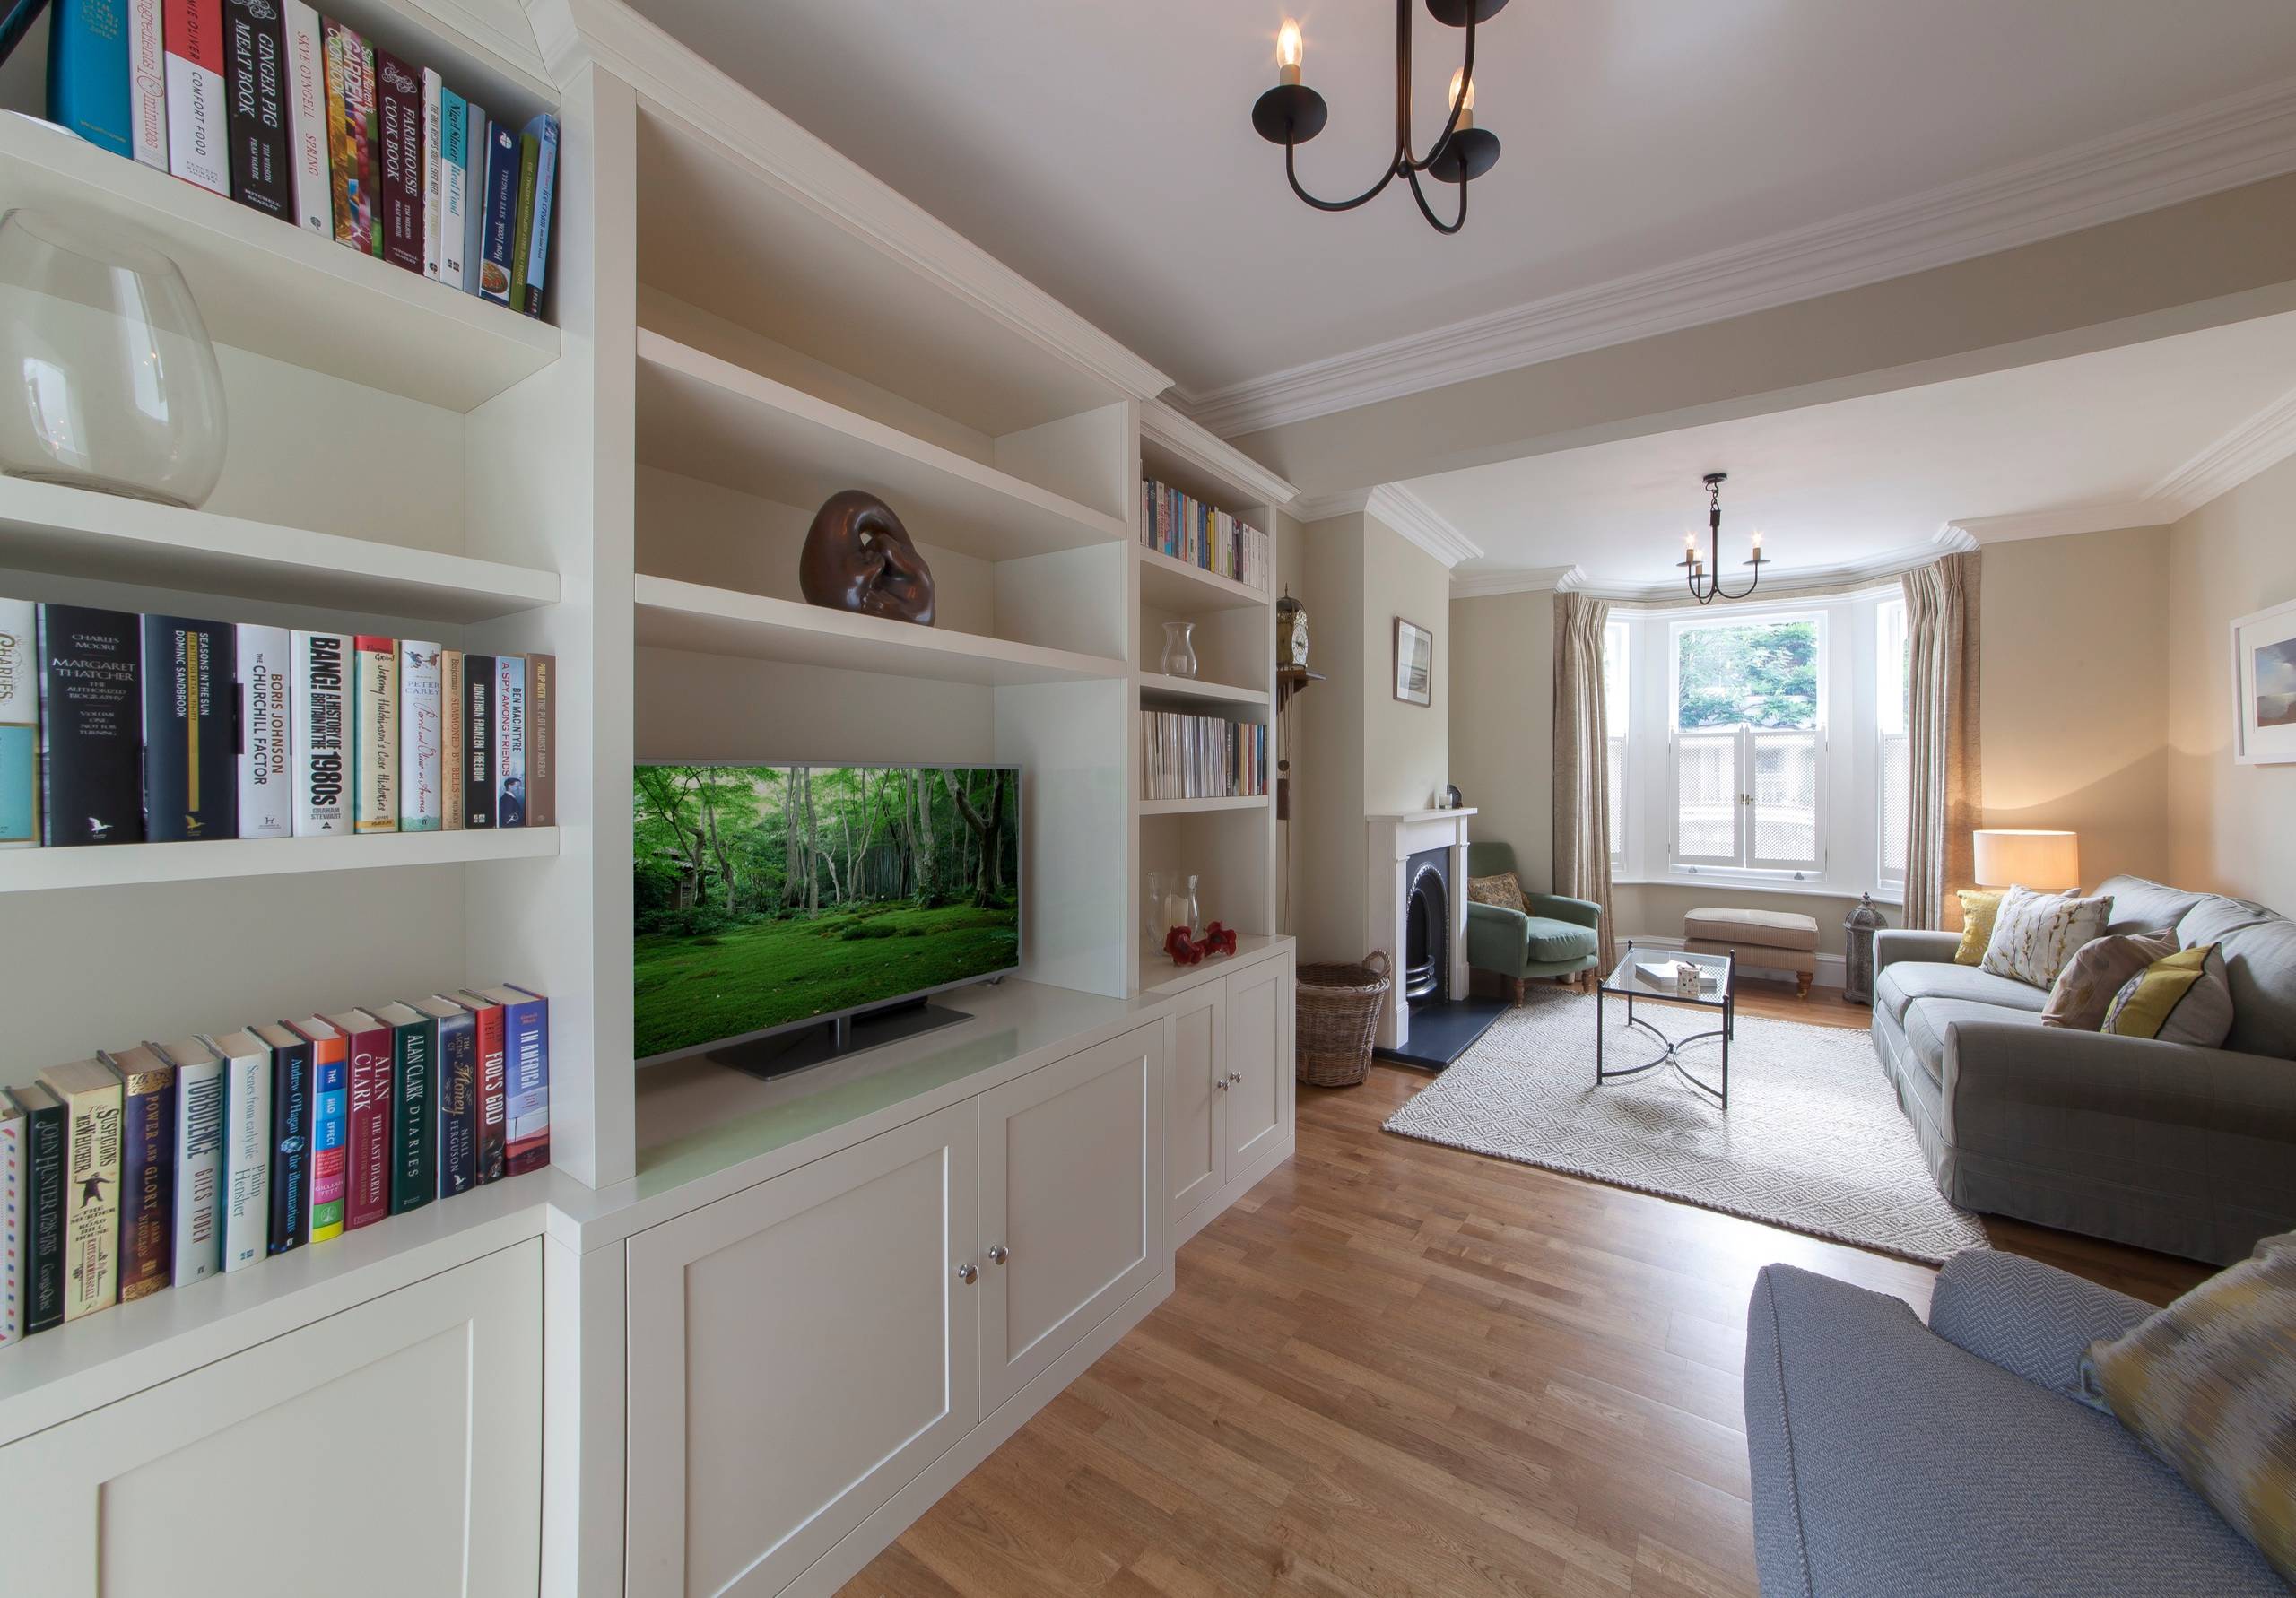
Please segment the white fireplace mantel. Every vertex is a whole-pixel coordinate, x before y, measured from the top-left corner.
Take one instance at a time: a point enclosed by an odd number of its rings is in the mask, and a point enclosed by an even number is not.
[[[1464,996],[1466,986],[1465,930],[1467,821],[1478,811],[1472,807],[1368,816],[1369,852],[1368,946],[1385,953],[1393,969],[1393,986],[1379,1021],[1376,1045],[1384,1049],[1399,1049],[1409,1038],[1410,1006],[1403,995],[1408,886],[1405,864],[1412,855],[1439,847],[1449,850],[1448,934],[1447,940],[1448,990],[1454,998]]]

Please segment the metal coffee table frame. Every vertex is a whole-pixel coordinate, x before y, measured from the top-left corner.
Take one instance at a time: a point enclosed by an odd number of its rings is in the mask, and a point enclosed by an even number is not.
[[[1735,951],[1725,956],[1675,952],[1671,957],[1721,970],[1718,994],[1714,998],[1687,998],[1642,984],[1637,977],[1634,945],[1630,940],[1622,960],[1596,987],[1596,1085],[1633,1078],[1668,1066],[1684,1083],[1727,1110],[1729,1054],[1735,1031]],[[1602,1002],[1605,995],[1623,996],[1627,1005],[1626,1026],[1644,1029],[1663,1046],[1663,1052],[1654,1060],[1622,1070],[1605,1067]],[[1721,1012],[1721,1027],[1674,1039],[1634,1013],[1636,999]],[[1719,1084],[1698,1076],[1683,1061],[1681,1051],[1692,1045],[1719,1038],[1721,1047]]]

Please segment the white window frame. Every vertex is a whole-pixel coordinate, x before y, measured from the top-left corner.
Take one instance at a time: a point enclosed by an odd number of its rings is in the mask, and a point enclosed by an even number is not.
[[[1826,608],[1805,606],[1787,609],[1739,607],[1674,618],[1665,631],[1668,656],[1666,708],[1669,809],[1667,855],[1670,868],[1683,874],[1710,875],[1721,870],[1751,879],[1803,882],[1825,880],[1831,818],[1828,803],[1829,711],[1834,667],[1831,619]],[[1810,730],[1755,728],[1743,722],[1732,729],[1736,808],[1732,820],[1733,847],[1729,857],[1688,855],[1679,847],[1679,741],[1719,736],[1726,729],[1683,729],[1679,726],[1681,640],[1692,632],[1760,624],[1790,624],[1807,621],[1815,628],[1818,663],[1815,726]],[[1754,840],[1759,835],[1756,790],[1757,747],[1763,734],[1783,731],[1811,738],[1815,745],[1813,859],[1801,862],[1766,860],[1754,855]]]

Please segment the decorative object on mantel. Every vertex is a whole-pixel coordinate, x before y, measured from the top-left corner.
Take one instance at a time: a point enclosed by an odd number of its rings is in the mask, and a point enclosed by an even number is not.
[[[1456,784],[1446,784],[1439,795],[1434,808],[1445,810],[1457,810],[1465,808],[1463,795]]]
[[[846,490],[833,495],[816,511],[799,558],[799,583],[805,600],[811,604],[932,626],[935,617],[935,592],[932,573],[897,515],[881,499],[861,490]]]
[[[1431,631],[1397,616],[1395,624],[1395,660],[1394,699],[1422,707],[1431,707],[1433,657],[1433,640]]]
[[[1329,109],[1320,94],[1301,82],[1304,46],[1299,22],[1287,17],[1278,34],[1279,83],[1258,98],[1251,112],[1254,127],[1264,138],[1284,146],[1287,179],[1295,195],[1313,208],[1327,212],[1346,212],[1368,204],[1398,177],[1405,178],[1425,220],[1441,234],[1455,234],[1465,224],[1467,184],[1492,169],[1501,151],[1496,135],[1474,125],[1476,25],[1497,15],[1507,0],[1425,0],[1427,10],[1439,23],[1465,30],[1463,65],[1453,74],[1448,93],[1449,114],[1439,136],[1423,159],[1412,154],[1413,0],[1396,0],[1396,90],[1395,144],[1381,176],[1368,189],[1340,202],[1316,198],[1302,187],[1296,170],[1297,146],[1316,137],[1326,125]],[[1447,223],[1435,213],[1421,185],[1421,174],[1460,187],[1457,218]]]
[[[1753,568],[1753,576],[1744,589],[1735,593],[1723,589],[1719,578],[1719,491],[1728,473],[1717,471],[1704,474],[1702,481],[1709,495],[1709,556],[1702,560],[1696,552],[1694,531],[1685,534],[1685,556],[1676,566],[1685,571],[1685,580],[1692,596],[1703,607],[1717,599],[1737,600],[1750,596],[1759,586],[1761,567],[1768,562],[1762,553],[1761,532],[1757,529],[1751,533],[1752,558],[1744,564]]]
[[[1368,1074],[1378,1019],[1392,986],[1392,965],[1385,952],[1374,949],[1359,963],[1313,963],[1299,966],[1296,975],[1295,1049],[1297,1081],[1314,1088],[1359,1085]]]
[[[1168,621],[1163,623],[1164,645],[1160,662],[1160,672],[1168,676],[1188,680],[1196,678],[1198,669],[1197,658],[1192,642],[1194,621]]]
[[[0,369],[11,373],[11,399],[0,404],[0,471],[9,475],[193,508],[210,498],[222,470],[226,439],[225,395],[213,344],[190,290],[170,256],[98,223],[17,209],[0,220]]]
[[[1874,976],[1874,934],[1889,925],[1868,894],[1862,894],[1859,902],[1846,916],[1843,925],[1846,935],[1845,978],[1842,997],[1847,1003],[1871,1004]]]
[[[2244,764],[2296,764],[2296,599],[2241,618],[2231,623],[2235,710],[2233,752],[2237,762]]]

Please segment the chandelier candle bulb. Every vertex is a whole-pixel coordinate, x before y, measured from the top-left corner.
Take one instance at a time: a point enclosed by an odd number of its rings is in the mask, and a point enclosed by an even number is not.
[[[1286,18],[1278,34],[1277,49],[1279,64],[1279,83],[1285,86],[1296,86],[1300,83],[1303,60],[1303,41],[1299,25],[1295,20]]]
[[[1448,102],[1457,108],[1456,130],[1472,129],[1474,126],[1474,111],[1475,103],[1474,85],[1465,78],[1465,71],[1464,67],[1455,71],[1449,89]]]

